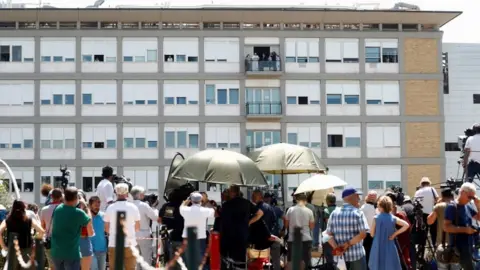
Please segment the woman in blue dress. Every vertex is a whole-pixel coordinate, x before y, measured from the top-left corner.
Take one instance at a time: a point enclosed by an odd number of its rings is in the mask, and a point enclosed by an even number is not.
[[[402,270],[402,267],[395,243],[395,238],[409,228],[409,224],[403,220],[398,218],[391,214],[393,207],[393,202],[388,196],[383,196],[378,199],[377,208],[380,212],[376,216],[370,229],[370,234],[373,235],[373,242],[370,253],[369,266],[368,264],[370,270]],[[400,226],[402,227],[396,231],[396,225]]]

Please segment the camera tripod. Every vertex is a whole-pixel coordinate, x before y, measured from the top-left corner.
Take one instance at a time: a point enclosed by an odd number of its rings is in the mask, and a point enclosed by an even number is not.
[[[416,251],[416,258],[417,266],[419,265],[423,266],[427,265],[427,261],[425,257],[425,250],[428,250],[432,254],[432,258],[435,259],[435,249],[431,241],[428,236],[427,226],[423,219],[423,212],[421,209],[416,211],[415,216],[415,223],[416,233],[417,237],[415,237]],[[436,237],[435,235],[430,237]]]
[[[325,208],[326,208],[322,202],[322,204],[318,210],[318,221],[320,224],[320,229],[319,244],[322,245],[322,251],[321,256],[316,266],[312,266],[311,269],[330,270],[335,270],[337,269],[333,263],[331,263],[327,262],[327,259],[325,255],[325,248],[323,248],[322,233],[326,229],[325,218]],[[328,243],[324,243],[327,244],[328,246]]]

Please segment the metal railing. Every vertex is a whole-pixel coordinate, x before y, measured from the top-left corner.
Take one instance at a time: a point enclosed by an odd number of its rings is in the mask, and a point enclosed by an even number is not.
[[[245,62],[245,70],[248,72],[278,72],[282,71],[281,60],[254,60],[246,59]]]
[[[247,102],[246,105],[246,115],[282,115],[282,103],[280,102]]]

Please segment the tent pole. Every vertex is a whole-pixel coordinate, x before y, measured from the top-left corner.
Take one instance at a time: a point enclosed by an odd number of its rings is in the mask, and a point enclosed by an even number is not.
[[[282,199],[284,207],[285,210],[288,206],[287,204],[288,202],[288,188],[286,186],[287,182],[284,176],[283,170],[281,173],[281,185]]]

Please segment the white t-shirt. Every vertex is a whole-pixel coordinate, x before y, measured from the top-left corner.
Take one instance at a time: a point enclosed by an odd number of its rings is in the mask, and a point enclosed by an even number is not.
[[[116,228],[117,216],[117,211],[126,211],[126,217],[125,224],[127,231],[127,235],[125,239],[125,247],[132,246],[136,246],[137,244],[136,240],[135,223],[140,221],[140,213],[136,205],[132,203],[125,201],[118,201],[108,206],[104,216],[104,221],[109,223],[109,247],[115,247]]]
[[[469,161],[473,161],[478,162],[480,163],[480,134],[478,134],[468,138],[465,144],[465,148],[469,148],[470,150]]]
[[[372,228],[373,221],[375,217],[376,213],[376,210],[373,204],[366,203],[362,205],[360,209],[364,214],[364,216],[369,226],[369,228]]]
[[[435,198],[439,198],[437,191],[433,188],[430,185],[426,187],[421,188],[415,193],[415,197],[420,198],[420,202],[423,207],[423,213],[428,214],[432,213],[433,209],[434,206],[436,202]]]
[[[182,237],[185,238],[187,237],[187,228],[192,227],[197,227],[197,239],[206,239],[206,233],[207,219],[213,217],[215,212],[214,209],[203,207],[199,205],[195,204],[190,207],[186,206],[180,206],[180,213],[184,219],[184,227]]]
[[[100,199],[100,210],[105,212],[109,201],[113,201],[115,199],[115,195],[112,183],[107,179],[103,179],[98,185],[96,194]]]

